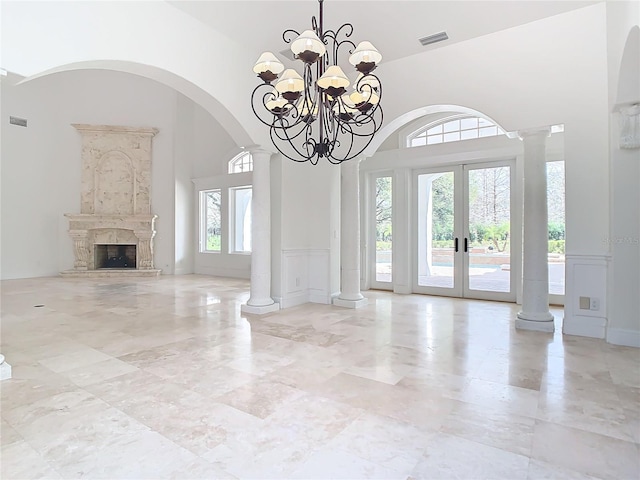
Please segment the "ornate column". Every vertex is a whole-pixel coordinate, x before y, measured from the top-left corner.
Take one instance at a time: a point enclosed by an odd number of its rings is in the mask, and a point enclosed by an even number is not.
[[[547,200],[546,155],[545,149],[546,139],[550,134],[550,128],[539,129],[519,132],[520,137],[524,143],[524,194],[523,217],[523,294],[522,310],[517,314],[516,328],[549,332],[554,332],[554,316],[549,312],[548,285],[548,215]]]
[[[341,294],[332,301],[334,305],[350,308],[356,308],[366,305],[368,301],[360,292],[360,222],[359,199],[359,167],[360,157],[341,163],[341,170],[341,263]]]
[[[139,239],[136,254],[136,268],[140,270],[150,270],[154,268],[153,263],[153,239],[155,235],[156,231],[134,231],[134,235]]]
[[[75,258],[74,265],[74,270],[87,270],[88,268],[89,253],[88,236],[88,230],[69,230],[69,234],[73,240],[74,246],[74,254]]]
[[[270,166],[271,152],[259,149],[251,150],[253,162],[252,222],[251,227],[252,242],[251,265],[251,274],[250,297],[246,304],[241,305],[241,311],[246,313],[263,314],[279,310],[280,305],[271,298],[271,229],[270,182]]]

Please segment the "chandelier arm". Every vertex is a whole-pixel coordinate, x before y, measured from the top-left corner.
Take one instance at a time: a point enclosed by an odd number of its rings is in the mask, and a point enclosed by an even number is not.
[[[291,136],[289,134],[292,128],[284,128],[279,131],[275,130],[273,132],[278,139],[289,144],[294,149],[298,155],[306,156],[307,159],[311,155],[309,151],[315,151],[315,139],[311,138],[309,134],[310,129],[310,125],[304,125],[295,135]],[[307,153],[302,153],[292,141],[300,137],[305,132],[304,142],[301,145]]]
[[[292,128],[300,125],[298,124],[291,126],[284,126],[280,127],[276,125],[273,125],[274,133],[279,139],[284,141],[295,140],[305,132],[306,128],[304,125],[298,132],[293,135],[290,134],[290,132],[293,132]]]
[[[337,31],[331,30],[327,30],[324,35],[324,43],[328,46],[329,38],[332,42],[333,64],[338,65],[339,51],[343,45],[347,45],[351,46],[353,50],[349,50],[349,54],[356,48],[355,43],[348,39],[353,33],[353,25],[350,23],[346,23],[339,27]],[[339,40],[340,35],[344,35],[345,39]],[[329,60],[327,57],[327,63]]]
[[[262,106],[264,107],[264,111],[268,112],[270,117],[273,121],[269,122],[263,119],[262,115],[258,114],[255,105],[256,102],[255,97],[257,91],[261,88],[266,86],[271,87],[269,83],[264,83],[257,86],[253,91],[251,97],[251,106],[255,116],[259,119],[258,120],[267,126],[272,127],[278,115],[273,114],[266,106],[266,102],[269,100],[275,100],[276,96],[272,92],[271,90],[267,91],[262,97]]]
[[[309,147],[306,148],[307,153],[304,153],[297,148],[290,140],[288,136],[282,137],[275,132],[277,131],[273,128],[269,130],[272,142],[278,151],[284,156],[291,160],[298,162],[303,162],[310,161],[314,157],[315,153],[313,148],[311,155],[309,152]],[[282,149],[279,144],[276,140],[280,140],[287,143],[295,152],[295,154],[303,158],[297,158],[292,156]],[[286,135],[287,131],[282,130]],[[308,142],[306,142],[302,145],[307,145]],[[310,143],[311,147],[314,146]]]
[[[293,29],[288,29],[283,32],[282,37],[284,42],[288,44],[292,43],[300,34],[299,32]],[[290,34],[294,35],[290,37],[287,36]]]
[[[372,135],[377,132],[380,128],[382,124],[383,116],[383,112],[381,108],[375,110],[380,113],[380,121],[378,122],[373,114],[374,112],[366,114],[359,116],[364,118],[359,119],[357,123],[353,123],[349,122],[349,124],[359,127],[363,127],[372,124],[374,128],[368,129],[368,133],[360,133],[354,132],[354,135],[360,137],[366,137]]]

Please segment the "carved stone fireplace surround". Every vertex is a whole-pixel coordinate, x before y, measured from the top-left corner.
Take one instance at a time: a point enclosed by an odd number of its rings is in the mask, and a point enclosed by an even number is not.
[[[69,221],[69,233],[73,242],[75,260],[73,269],[61,272],[62,276],[157,276],[161,271],[154,268],[153,239],[156,233],[155,226],[156,215],[151,214],[150,193],[151,163],[151,141],[158,130],[151,128],[73,124],[82,136],[82,169],[81,214],[65,214]],[[119,245],[136,245],[136,268],[109,269],[95,267],[95,245]]]

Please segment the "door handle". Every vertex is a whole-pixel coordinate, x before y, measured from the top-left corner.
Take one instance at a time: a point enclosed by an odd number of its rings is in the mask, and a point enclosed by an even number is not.
[[[458,238],[456,237],[454,240],[454,251],[457,253],[459,250],[458,242]]]
[[[467,253],[468,251],[468,239],[466,238],[464,238],[464,252]]]

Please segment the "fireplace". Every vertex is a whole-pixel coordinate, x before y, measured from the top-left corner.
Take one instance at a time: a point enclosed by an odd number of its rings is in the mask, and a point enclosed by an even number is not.
[[[62,276],[157,276],[161,271],[154,268],[154,253],[153,244],[156,215],[151,214],[151,142],[158,130],[151,128],[73,124],[82,136],[82,164],[80,214],[65,214],[69,221],[69,234],[72,240],[75,259],[73,269],[61,272]]]
[[[96,269],[101,269],[105,268],[109,269],[128,268],[136,269],[136,245],[106,244],[108,245],[94,245],[94,264]]]

